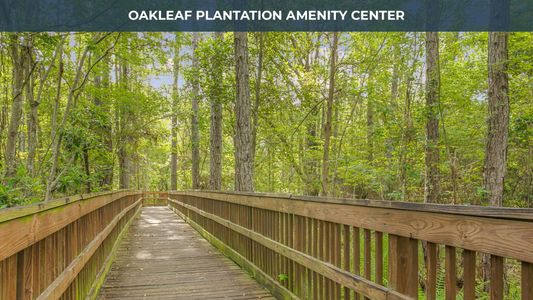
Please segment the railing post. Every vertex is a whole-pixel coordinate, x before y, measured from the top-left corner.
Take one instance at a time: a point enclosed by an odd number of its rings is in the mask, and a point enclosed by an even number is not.
[[[389,237],[389,286],[394,290],[398,292],[417,299],[418,293],[418,240],[390,234]]]

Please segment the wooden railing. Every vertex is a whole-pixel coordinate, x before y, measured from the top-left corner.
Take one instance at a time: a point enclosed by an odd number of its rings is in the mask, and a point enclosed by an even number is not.
[[[143,201],[143,206],[167,206],[168,192],[150,191],[145,191],[142,193]]]
[[[533,299],[533,210],[435,205],[379,201],[367,201],[274,195],[191,191],[191,192],[169,192],[169,206],[202,234],[205,238],[249,272],[278,298],[293,299],[416,299],[420,297],[428,299],[476,299],[486,292],[490,299],[503,299],[511,284],[518,286],[518,294],[508,295],[509,299]],[[487,258],[489,267],[483,267],[482,258]],[[483,270],[489,270],[485,276],[480,276]]]
[[[0,210],[0,300],[27,299],[68,299],[95,298],[100,287],[111,264],[114,251],[132,219],[140,210],[142,203],[142,192],[119,191],[64,198],[31,205]]]

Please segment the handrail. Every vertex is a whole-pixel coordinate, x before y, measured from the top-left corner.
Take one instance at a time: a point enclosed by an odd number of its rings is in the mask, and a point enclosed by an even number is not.
[[[496,207],[492,206],[466,205],[461,204],[457,205],[430,203],[399,201],[364,199],[339,198],[320,196],[308,196],[292,194],[257,192],[224,191],[216,190],[191,190],[184,191],[171,191],[168,193],[177,193],[198,192],[215,194],[238,195],[250,196],[264,198],[274,198],[298,200],[323,203],[342,204],[381,208],[427,212],[434,212],[438,213],[471,216],[490,217],[502,219],[533,220],[533,208]]]
[[[105,273],[111,263],[109,259],[134,216],[139,212],[142,205],[142,192],[121,190],[116,191],[73,196],[30,205],[0,210],[0,300],[23,299],[56,299],[60,298],[71,299],[85,298],[87,296],[94,298]]]
[[[361,294],[372,299],[394,299],[417,298],[421,288],[428,299],[436,299],[437,292],[446,294],[449,299],[454,299],[461,286],[464,299],[476,299],[476,285],[480,283],[480,257],[490,253],[489,283],[491,299],[503,299],[504,261],[521,269],[521,291],[523,299],[532,299],[533,295],[533,210],[484,207],[462,207],[465,211],[453,206],[416,204],[382,201],[356,200],[271,194],[195,191],[177,192],[169,192],[169,204],[176,212],[197,229],[210,241],[236,252],[251,265],[246,267],[268,274],[270,286],[281,294],[291,293],[301,298],[350,299],[346,295]],[[445,291],[438,291],[437,281],[438,268],[445,272]],[[281,286],[273,284],[282,274],[290,278]],[[424,274],[423,285],[419,285],[419,270]],[[458,264],[457,255],[463,255],[462,264]],[[439,263],[440,252],[444,254],[443,263]],[[457,275],[462,274],[459,286]],[[419,257],[425,257],[426,261],[420,261]]]

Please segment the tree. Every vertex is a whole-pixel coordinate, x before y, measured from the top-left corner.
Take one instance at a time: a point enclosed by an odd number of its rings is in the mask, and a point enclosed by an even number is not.
[[[219,47],[223,42],[223,34],[218,31],[215,35],[215,43],[213,44],[214,50],[211,77],[213,87],[210,92],[210,158],[210,167],[209,188],[212,190],[220,190],[222,183],[222,154],[223,138],[222,123],[223,119],[222,110],[222,88],[223,76],[221,52]]]
[[[19,34],[15,33],[10,35],[10,42],[9,46],[13,68],[13,102],[11,108],[10,118],[8,130],[5,157],[5,170],[4,184],[15,175],[17,165],[16,160],[16,145],[18,136],[22,111],[23,101],[24,71],[25,53],[24,48],[21,44],[21,38]]]
[[[171,114],[171,143],[170,174],[171,172],[170,181],[170,190],[177,190],[177,146],[178,115],[179,88],[178,84],[179,76],[180,54],[180,34],[176,32],[175,36],[173,52],[173,77]]]
[[[334,100],[335,92],[335,85],[336,63],[337,56],[338,38],[338,32],[333,32],[331,51],[330,58],[329,78],[329,82],[328,95],[326,105],[325,121],[323,127],[323,132],[324,142],[323,151],[322,174],[322,195],[327,196],[329,191],[328,189],[329,167],[329,158],[330,144],[332,125],[333,104]]]
[[[425,175],[425,203],[439,203],[439,149],[438,145],[439,133],[439,124],[438,117],[439,105],[440,83],[439,56],[439,37],[437,32],[427,32],[426,37],[426,126],[425,164],[426,177]]]
[[[259,117],[259,109],[261,101],[261,83],[263,75],[263,67],[264,45],[264,32],[257,33],[259,40],[259,47],[258,52],[256,73],[255,92],[253,111],[252,134],[252,158],[254,161],[251,165],[254,167],[257,142],[257,133]]]
[[[192,174],[192,189],[200,189],[200,149],[199,151],[200,136],[198,119],[199,101],[199,81],[197,77],[194,77],[192,84],[192,104],[191,127],[192,160],[192,166],[191,170]],[[196,53],[198,45],[198,33],[194,32],[192,39],[192,61],[191,66],[194,72],[198,67],[198,58]]]
[[[484,182],[485,198],[491,206],[502,206],[504,194],[504,181],[506,174],[506,168],[508,137],[509,133],[509,90],[508,67],[508,33],[502,32],[489,32],[488,53],[488,109],[487,132],[484,166]]]
[[[253,191],[253,168],[251,126],[251,118],[250,113],[251,109],[249,83],[248,58],[248,38],[246,32],[234,32],[235,58],[236,86],[235,119],[235,136],[234,140],[235,148],[235,191]]]

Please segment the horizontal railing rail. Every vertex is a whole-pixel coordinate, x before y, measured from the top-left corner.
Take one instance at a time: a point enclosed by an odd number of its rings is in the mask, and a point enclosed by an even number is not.
[[[99,288],[112,261],[112,256],[120,240],[134,216],[139,212],[142,204],[142,192],[118,191],[68,197],[30,205],[0,210],[0,300],[25,299],[66,299],[95,298]]]
[[[512,298],[533,299],[533,210],[471,206],[430,205],[415,203],[342,199],[271,194],[194,191],[182,192],[169,192],[169,204],[172,209],[201,233],[209,241],[253,275],[279,298],[328,299],[415,299],[422,296],[428,299],[455,299],[459,296],[465,299],[476,299],[485,296],[494,299]]]

